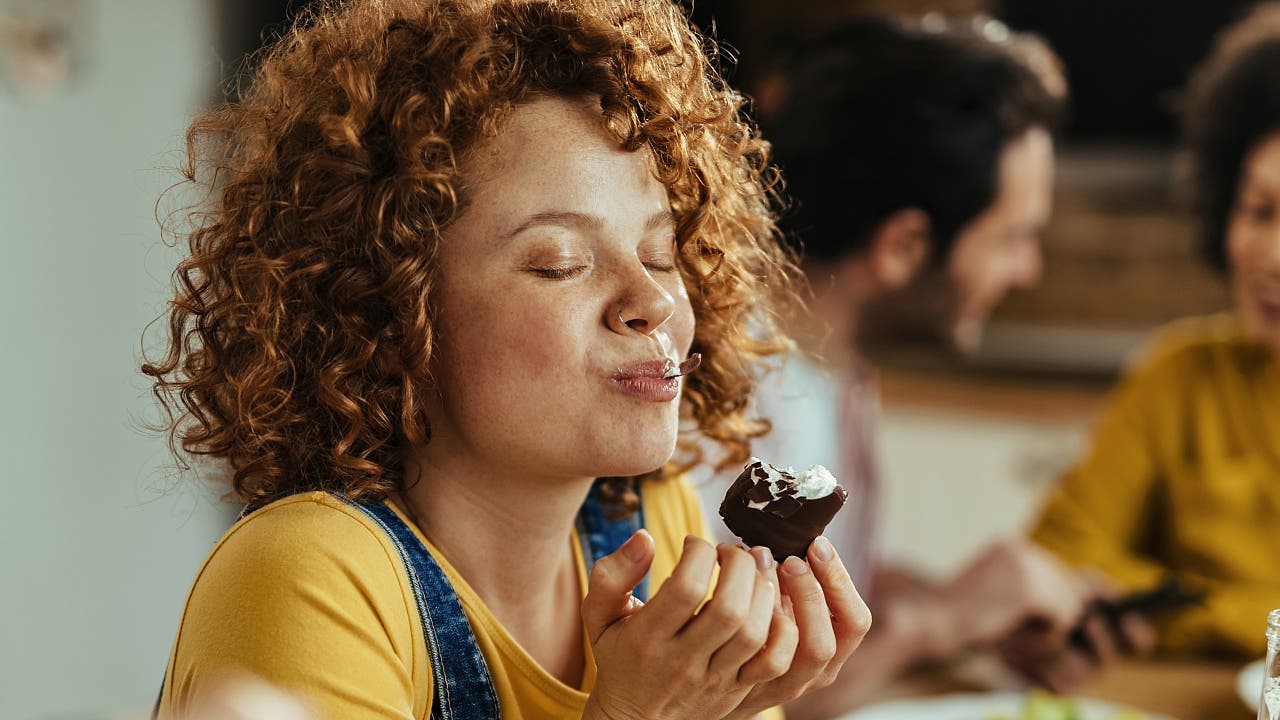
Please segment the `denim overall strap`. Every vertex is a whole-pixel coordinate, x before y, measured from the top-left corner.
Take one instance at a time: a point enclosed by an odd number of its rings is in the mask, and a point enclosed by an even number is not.
[[[418,607],[435,685],[431,715],[436,720],[498,720],[501,714],[491,674],[457,595],[445,574],[413,532],[386,503],[359,503],[334,493],[336,497],[369,516],[392,540],[404,564]],[[644,526],[642,508],[627,516],[613,521],[607,517],[617,506],[603,502],[600,491],[601,481],[596,480],[579,511],[576,523],[588,574],[596,561],[618,549],[635,531]],[[643,601],[648,599],[648,575],[632,592],[635,597]],[[246,516],[261,506],[249,505],[240,515]],[[153,718],[160,704],[158,698]]]
[[[336,496],[368,515],[392,539],[404,563],[418,606],[435,686],[431,717],[438,720],[498,720],[501,714],[490,671],[457,595],[445,574],[413,532],[386,503],[358,503]]]
[[[608,519],[608,515],[617,508],[616,504],[606,503],[601,496],[602,479],[597,479],[593,484],[584,503],[580,508],[576,524],[582,547],[588,576],[596,561],[615,551],[639,529],[644,527],[643,508],[639,506],[634,513],[615,520]],[[649,583],[647,574],[631,594],[641,601],[647,601]]]

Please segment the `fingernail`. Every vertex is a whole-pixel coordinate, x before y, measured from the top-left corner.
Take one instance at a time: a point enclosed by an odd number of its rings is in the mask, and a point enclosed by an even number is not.
[[[782,564],[781,569],[785,574],[793,576],[799,576],[808,572],[808,564],[796,556],[789,556]]]
[[[767,548],[761,547],[756,547],[751,549],[751,553],[755,558],[757,566],[760,571],[768,571],[774,566],[774,559],[771,552]]]
[[[824,562],[831,560],[834,556],[834,549],[830,542],[823,536],[819,536],[813,543],[813,548],[815,556],[820,560]]]
[[[621,548],[624,557],[633,563],[638,563],[643,559],[646,553],[645,541],[646,531],[642,529],[636,532]]]

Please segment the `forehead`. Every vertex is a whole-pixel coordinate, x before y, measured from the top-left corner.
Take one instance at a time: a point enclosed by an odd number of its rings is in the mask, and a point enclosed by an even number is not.
[[[1036,218],[1047,217],[1052,195],[1053,173],[1053,148],[1052,139],[1048,132],[1041,128],[1033,128],[1006,144],[999,159],[997,195],[993,209],[1018,216]]]
[[[647,149],[626,152],[606,129],[597,98],[572,99],[547,96],[515,107],[495,136],[479,141],[461,162],[468,204],[492,209],[500,205],[505,213],[563,211],[599,212],[644,206],[639,210],[650,214],[655,207],[667,207],[666,188],[655,178]]]
[[[1280,192],[1280,132],[1275,132],[1258,143],[1251,151],[1246,159],[1244,178],[1246,182],[1263,189]]]

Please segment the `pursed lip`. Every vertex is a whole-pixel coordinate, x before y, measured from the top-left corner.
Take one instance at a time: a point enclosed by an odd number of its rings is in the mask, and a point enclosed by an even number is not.
[[[1280,317],[1280,293],[1273,288],[1259,283],[1249,288],[1248,296],[1260,318],[1269,324],[1274,324]]]
[[[680,384],[680,377],[667,378],[663,376],[676,367],[675,363],[669,359],[664,358],[633,363],[619,368],[610,378],[614,387],[627,395],[651,402],[669,402],[679,396]]]
[[[1254,298],[1254,304],[1261,319],[1269,325],[1274,325],[1280,322],[1280,304],[1265,300]]]
[[[676,366],[672,359],[662,358],[633,363],[620,368],[611,376],[615,380],[643,378],[650,378],[661,379]]]

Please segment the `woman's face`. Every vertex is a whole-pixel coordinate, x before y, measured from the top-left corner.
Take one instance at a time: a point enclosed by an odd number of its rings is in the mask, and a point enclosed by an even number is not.
[[[480,143],[462,162],[467,206],[440,239],[437,279],[432,298],[438,336],[431,366],[440,391],[428,408],[434,432],[428,453],[456,453],[479,467],[547,477],[633,475],[650,471],[665,463],[673,452],[678,424],[681,381],[659,377],[688,354],[694,331],[693,311],[676,262],[673,221],[665,187],[653,177],[647,153],[622,151],[603,127],[598,102],[545,98],[517,107],[497,137]]]
[[[1229,216],[1226,237],[1227,248],[1234,288],[1246,331],[1252,337],[1280,351],[1280,133],[1274,133],[1255,146],[1245,159],[1234,206]]]

